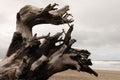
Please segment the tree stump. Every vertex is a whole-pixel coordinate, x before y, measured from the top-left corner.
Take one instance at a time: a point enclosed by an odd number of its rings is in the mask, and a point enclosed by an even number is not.
[[[67,12],[69,10],[69,6],[68,5],[60,9],[56,8],[55,8],[58,4],[54,3],[56,4],[50,4],[44,8],[39,8],[29,5],[24,6],[17,14],[16,19],[17,19],[16,24],[16,32],[14,32],[13,38],[7,52],[6,56],[0,63],[0,80],[46,80],[54,74],[69,69],[80,71],[82,71],[98,76],[98,74],[89,67],[92,63],[90,59],[89,60],[89,56],[91,53],[89,51],[81,49],[81,50],[76,49],[72,48],[72,46],[76,41],[76,40],[71,38],[71,34],[74,26],[69,23],[73,23],[73,19],[67,19],[72,15]],[[68,24],[69,28],[67,32],[64,31],[56,33],[55,35],[51,36],[49,32],[47,35],[38,37],[36,33],[33,37],[32,30],[32,29],[35,25],[39,25],[37,24],[51,24],[55,25]],[[44,39],[44,41],[40,43],[40,39]],[[57,46],[56,43],[59,43]]]

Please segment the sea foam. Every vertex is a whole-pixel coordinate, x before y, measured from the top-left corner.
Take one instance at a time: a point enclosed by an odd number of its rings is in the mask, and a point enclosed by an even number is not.
[[[92,61],[93,65],[92,64],[92,68],[102,70],[111,70],[120,71],[120,61]]]

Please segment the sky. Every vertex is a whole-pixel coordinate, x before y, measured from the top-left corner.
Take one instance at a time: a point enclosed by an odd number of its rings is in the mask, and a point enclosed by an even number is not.
[[[16,14],[23,6],[27,5],[31,5],[42,8],[43,7],[44,7],[50,3],[57,3],[59,4],[59,8],[65,6],[65,5],[69,5],[70,6],[70,10],[69,13],[72,13],[74,21],[73,23],[74,25],[74,30],[72,34],[72,38],[76,39],[78,41],[72,46],[79,49],[86,49],[90,51],[91,53],[91,58],[94,60],[120,60],[120,0],[0,0],[0,58],[4,58],[10,43],[12,38],[13,33],[15,32],[16,26]],[[44,24],[42,25],[38,25],[33,28],[33,32],[36,33],[38,33],[38,35],[44,35],[50,32],[53,34],[59,31],[63,31],[62,30],[63,27],[66,31],[68,28],[68,26],[66,25],[62,25],[58,26],[47,24],[48,25]]]

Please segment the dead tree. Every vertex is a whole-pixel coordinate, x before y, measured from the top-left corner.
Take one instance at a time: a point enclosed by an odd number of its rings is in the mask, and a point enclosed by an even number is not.
[[[72,43],[73,45],[76,41],[76,40],[71,38],[71,34],[73,30],[73,25],[68,24],[74,21],[73,20],[68,18],[70,15],[66,12],[69,10],[69,6],[66,6],[60,9],[55,8],[55,6],[58,4],[52,4],[54,5],[49,4],[47,7],[43,8],[39,8],[29,5],[26,6],[21,9],[17,14],[16,28],[16,32],[14,32],[13,38],[7,52],[6,56],[0,63],[0,80],[46,80],[54,74],[69,69],[80,71],[83,71],[88,73],[93,74],[96,76],[98,76],[98,74],[89,67],[92,63],[90,59],[89,58],[90,52],[86,50],[80,50],[72,48]],[[59,32],[52,36],[49,34],[45,36],[37,37],[37,33],[33,36],[32,32],[32,28],[38,24],[52,24],[54,25],[67,24],[69,25],[69,29],[65,34],[64,30],[63,32]],[[41,44],[40,39],[44,39],[44,40]],[[63,34],[66,37],[61,38]],[[59,42],[61,44],[57,45],[55,44]]]

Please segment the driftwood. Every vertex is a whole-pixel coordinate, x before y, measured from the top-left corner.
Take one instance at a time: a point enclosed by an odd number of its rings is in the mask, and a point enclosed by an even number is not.
[[[21,9],[17,14],[16,28],[16,32],[14,32],[13,38],[10,45],[7,53],[5,58],[0,62],[0,80],[46,80],[54,74],[69,69],[80,71],[82,71],[98,76],[98,74],[89,67],[92,63],[90,59],[89,58],[90,52],[86,50],[80,50],[72,48],[72,43],[73,45],[76,41],[76,40],[71,38],[71,34],[73,30],[73,25],[70,25],[71,21],[72,23],[74,21],[72,19],[68,19],[71,15],[66,12],[69,10],[69,6],[66,6],[60,9],[55,8],[56,5],[57,7],[57,4],[52,4],[54,5],[49,4],[47,7],[43,8],[39,8],[29,5],[26,6]],[[69,28],[69,29],[66,33],[64,30],[61,32],[56,33],[56,34],[51,36],[49,32],[46,36],[37,37],[37,35],[36,33],[33,37],[32,32],[32,28],[38,24],[50,24],[57,25],[64,24],[68,24]],[[44,39],[44,41],[40,43],[40,39]],[[64,35],[66,37],[61,37]],[[58,43],[57,45],[55,44]]]

